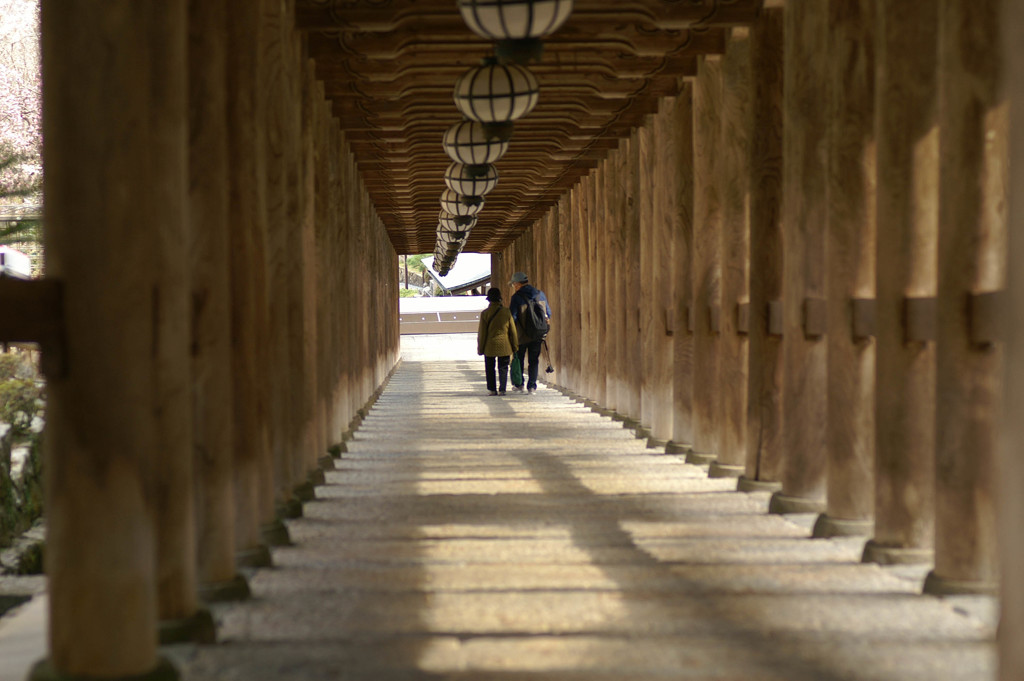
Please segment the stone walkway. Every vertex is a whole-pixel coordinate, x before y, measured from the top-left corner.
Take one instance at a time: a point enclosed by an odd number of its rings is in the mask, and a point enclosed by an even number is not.
[[[179,648],[170,651],[188,681],[468,679],[626,681],[673,679],[712,681],[988,681],[995,678],[991,601],[945,600],[919,595],[925,569],[886,568],[858,563],[863,539],[810,540],[810,517],[767,516],[767,494],[736,493],[734,480],[708,479],[705,470],[643,445],[630,431],[545,387],[532,396],[487,397],[480,361],[412,361],[407,357],[302,518],[288,523],[294,546],[274,550],[275,567],[252,575],[253,601],[216,608],[221,642],[216,646]]]

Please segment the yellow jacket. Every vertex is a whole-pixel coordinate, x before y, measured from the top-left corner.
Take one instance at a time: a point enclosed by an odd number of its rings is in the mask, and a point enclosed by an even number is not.
[[[491,302],[487,308],[481,313],[478,331],[478,354],[493,357],[508,356],[514,353],[518,346],[518,342],[515,324],[512,319],[510,310],[497,302]]]

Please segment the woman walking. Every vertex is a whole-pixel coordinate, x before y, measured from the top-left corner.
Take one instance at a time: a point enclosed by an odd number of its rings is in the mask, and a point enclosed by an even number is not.
[[[509,309],[502,305],[502,295],[499,288],[490,288],[487,294],[488,307],[481,313],[478,332],[478,354],[485,356],[485,371],[487,387],[490,395],[505,395],[510,361],[510,357],[518,347],[517,332]],[[497,377],[495,364],[497,364]]]

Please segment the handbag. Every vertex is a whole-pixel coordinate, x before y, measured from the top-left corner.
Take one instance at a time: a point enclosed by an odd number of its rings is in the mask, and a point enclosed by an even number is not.
[[[522,387],[523,383],[523,375],[521,363],[517,354],[513,353],[510,365],[510,376],[513,386],[518,387]]]

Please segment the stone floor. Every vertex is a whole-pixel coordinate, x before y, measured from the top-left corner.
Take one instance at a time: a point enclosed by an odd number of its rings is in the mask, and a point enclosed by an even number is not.
[[[858,563],[863,539],[809,540],[811,516],[768,516],[766,494],[736,493],[734,480],[708,479],[706,470],[646,446],[619,424],[543,386],[536,395],[486,396],[482,367],[467,337],[403,340],[403,363],[301,519],[287,522],[294,545],[274,550],[275,567],[251,574],[252,601],[215,608],[221,642],[213,646],[181,646],[165,649],[188,681],[479,679],[627,681],[662,679],[713,681],[990,681],[995,678],[993,603],[987,599],[940,599],[919,594],[927,566],[896,569]]]
[[[405,360],[303,518],[288,523],[295,546],[274,550],[276,567],[253,575],[254,601],[218,609],[221,644],[177,652],[184,678],[191,680],[438,679],[620,680],[679,679],[729,681],[947,680],[980,681],[994,678],[993,622],[983,603],[945,600],[919,595],[926,567],[896,570],[858,563],[863,539],[809,540],[810,517],[767,516],[767,495],[736,493],[734,480],[708,479],[705,470],[645,446],[628,430],[545,387],[532,396],[487,397],[479,360],[413,361]]]

